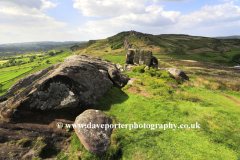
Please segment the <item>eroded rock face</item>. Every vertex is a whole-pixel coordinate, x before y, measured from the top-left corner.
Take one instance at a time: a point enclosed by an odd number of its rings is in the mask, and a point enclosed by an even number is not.
[[[146,66],[158,68],[158,61],[156,57],[152,56],[152,52],[148,50],[138,49],[128,49],[128,52],[126,56],[126,64],[142,65],[146,65]]]
[[[128,38],[125,38],[123,39],[124,45],[125,50],[127,50],[132,47],[132,45],[128,40]]]
[[[36,109],[40,110],[55,109],[75,107],[94,108],[98,105],[98,98],[103,97],[108,90],[114,85],[122,87],[128,83],[129,77],[117,70],[115,63],[98,58],[86,56],[81,56],[75,55],[70,57],[66,58],[65,62],[53,65],[45,69],[28,76],[18,81],[7,91],[6,95],[0,97],[0,100],[3,101],[7,98],[13,96],[12,98],[1,104],[0,110],[3,117],[10,118],[21,116],[21,110]],[[9,108],[14,113],[9,112]]]
[[[101,111],[97,110],[86,110],[76,118],[75,123],[76,125],[81,124],[79,125],[84,125],[87,127],[75,127],[75,131],[80,140],[83,145],[89,152],[93,154],[98,155],[105,153],[109,148],[111,143],[111,139],[110,139],[112,132],[112,128],[107,128],[105,129],[107,123],[108,125],[112,124],[112,119],[110,118]]]

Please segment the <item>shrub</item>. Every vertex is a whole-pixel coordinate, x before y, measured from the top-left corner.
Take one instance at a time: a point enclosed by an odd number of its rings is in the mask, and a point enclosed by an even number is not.
[[[154,76],[162,78],[169,78],[169,72],[163,71],[164,70],[159,70],[155,68],[150,67],[150,69],[146,69],[145,71],[145,75],[146,74],[153,77]]]
[[[232,62],[238,63],[239,65],[240,61],[240,54],[237,54],[232,57]]]
[[[165,81],[161,79],[156,79],[158,78],[151,77],[147,75],[144,76],[144,81],[146,84],[148,86],[153,89],[157,89],[157,88],[165,86]]]
[[[146,65],[142,65],[139,67],[137,66],[133,67],[131,71],[134,72],[140,73],[144,73],[145,72],[144,67],[145,69]]]

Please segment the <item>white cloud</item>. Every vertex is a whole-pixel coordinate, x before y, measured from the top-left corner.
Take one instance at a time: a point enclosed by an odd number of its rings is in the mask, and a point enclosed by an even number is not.
[[[191,1],[193,0],[153,0],[153,2],[184,2]]]
[[[180,12],[174,11],[165,11],[163,10],[164,6],[154,4],[144,7],[144,11],[142,11],[142,13],[127,12],[123,12],[123,14],[119,16],[114,17],[107,19],[96,21],[89,21],[83,25],[78,28],[80,29],[71,32],[87,33],[92,34],[101,33],[105,33],[111,31],[131,30],[132,28],[147,27],[160,27],[168,25],[176,24],[177,23],[180,16]]]
[[[19,27],[27,29],[48,29],[62,27],[66,25],[66,23],[58,22],[56,21],[52,18],[46,15],[42,12],[43,10],[50,9],[54,7],[56,7],[57,4],[44,0],[38,0],[30,1],[27,4],[25,0],[24,2],[26,3],[21,3],[17,1],[16,2],[12,0],[8,1],[1,1],[0,4],[1,6],[0,11],[1,27],[4,28],[8,28],[10,25],[11,27],[15,26],[17,31]]]
[[[23,6],[27,7],[32,8],[40,9],[42,5],[43,2],[40,0],[1,0],[0,3],[0,5],[6,6],[7,7],[18,6],[22,7]]]
[[[213,26],[220,25],[218,24],[231,23],[240,20],[240,7],[233,4],[233,2],[229,3],[212,6],[209,6],[207,5],[203,7],[198,11],[196,11],[187,15],[184,15],[180,17],[180,24],[185,27],[196,27]]]
[[[57,3],[53,3],[49,1],[43,0],[41,0],[42,2],[41,10],[45,10],[55,8],[57,5]]]
[[[111,17],[118,16],[124,14],[133,13],[137,14],[145,12],[145,5],[147,2],[147,0],[100,0],[73,0],[74,2],[73,8],[80,10],[84,16],[91,17]]]
[[[107,37],[123,31],[135,30],[148,33],[155,34],[187,34],[198,35],[211,36],[212,33],[216,36],[217,32],[222,31],[230,33],[231,32],[226,30],[233,27],[236,31],[236,26],[240,26],[240,7],[233,4],[233,2],[217,5],[209,6],[207,5],[196,11],[186,15],[181,15],[181,13],[177,11],[164,11],[164,6],[153,3],[150,5],[146,5],[147,0],[142,2],[138,4],[137,1],[133,1],[129,0],[128,2],[136,3],[136,6],[140,6],[140,4],[144,4],[144,10],[141,10],[141,12],[136,12],[129,8],[122,12],[121,7],[118,7],[121,9],[116,9],[115,14],[110,10],[106,11],[106,15],[100,13],[104,9],[101,9],[102,6],[105,10],[107,6],[99,5],[99,9],[94,9],[94,5],[89,8],[85,5],[84,9],[77,7],[76,4],[80,4],[80,2],[89,3],[84,0],[75,0],[75,8],[78,8],[84,15],[91,16],[102,17],[111,15],[113,17],[104,17],[107,19],[93,21],[89,21],[86,23],[78,27],[78,29],[69,32],[69,34],[76,34],[83,35],[87,36],[92,39],[103,38]],[[98,3],[94,0],[91,0],[91,3]],[[100,4],[108,1],[102,0]],[[117,6],[121,5],[116,2]],[[153,0],[154,2],[159,0]],[[110,6],[110,2],[108,7],[112,7]]]
[[[24,38],[29,39],[38,39],[38,36],[39,37],[46,38],[41,36],[45,35],[50,30],[60,29],[61,28],[67,25],[67,23],[55,21],[54,18],[47,16],[44,12],[45,10],[50,9],[51,9],[57,6],[57,3],[55,3],[45,0],[11,0],[5,1],[7,0],[1,0],[0,3],[0,36],[3,42],[4,41],[10,41],[11,37],[13,42],[16,39],[21,39],[23,40]]]

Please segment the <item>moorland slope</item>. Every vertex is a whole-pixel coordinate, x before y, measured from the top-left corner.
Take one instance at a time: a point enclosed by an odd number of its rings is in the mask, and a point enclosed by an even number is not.
[[[239,149],[240,143],[240,106],[240,70],[227,65],[234,65],[230,60],[232,56],[239,53],[239,40],[228,39],[224,40],[204,37],[196,37],[185,35],[152,35],[132,31],[121,33],[103,40],[92,40],[84,44],[71,46],[71,50],[78,54],[103,58],[116,63],[125,64],[126,47],[149,49],[159,60],[159,68],[181,68],[189,77],[189,81],[183,81],[171,78],[168,72],[152,69],[144,71],[142,66],[129,72],[123,72],[131,78],[139,78],[131,85],[127,85],[123,88],[112,87],[104,97],[99,99],[99,105],[97,109],[101,110],[112,119],[114,124],[165,124],[169,125],[168,129],[160,128],[151,129],[147,128],[126,129],[120,128],[113,129],[111,140],[111,146],[106,154],[99,156],[90,154],[82,145],[74,131],[67,128],[60,129],[55,126],[59,121],[66,123],[74,123],[75,117],[81,113],[81,109],[77,108],[73,111],[58,111],[38,112],[34,122],[26,121],[11,123],[0,121],[1,132],[0,147],[3,154],[1,156],[5,159],[10,158],[21,158],[36,147],[40,145],[38,157],[44,159],[48,158],[67,159],[83,159],[87,160],[98,159],[174,159],[240,159]],[[38,57],[32,62],[21,65],[2,68],[0,72],[8,78],[4,82],[4,92],[18,79],[26,76],[35,71],[63,61],[67,57],[74,54],[65,49],[62,53]],[[180,127],[181,123],[190,125],[199,123],[200,128],[194,127],[171,128],[170,124],[176,124]],[[31,67],[31,63],[35,67],[28,71],[22,70],[23,74],[17,75],[16,70],[24,66]],[[17,77],[11,76],[12,71]],[[37,119],[42,123],[36,123]]]

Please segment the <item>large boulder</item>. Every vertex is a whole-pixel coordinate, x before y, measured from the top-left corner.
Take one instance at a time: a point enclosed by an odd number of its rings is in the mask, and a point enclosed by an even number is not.
[[[145,65],[149,67],[159,68],[158,67],[158,61],[156,57],[152,56],[152,52],[148,50],[140,49],[128,49],[128,53],[126,55],[126,59],[125,63],[131,65],[129,64],[134,65]]]
[[[103,153],[107,152],[110,146],[111,142],[111,140],[112,128],[106,126],[112,124],[112,119],[110,118],[101,111],[97,110],[86,110],[76,118],[75,123],[75,124],[80,127],[74,127],[76,133],[84,147],[91,153],[97,155],[103,154]],[[81,127],[78,125],[81,125],[85,127]]]
[[[81,56],[75,55],[70,57],[66,58],[65,62],[53,65],[43,70],[37,72],[17,81],[7,92],[4,96],[0,97],[0,102],[7,101],[1,104],[0,110],[3,117],[8,118],[13,118],[16,116],[21,116],[21,111],[26,110],[37,109],[41,110],[56,109],[74,107],[82,107],[87,109],[92,108],[96,108],[98,104],[98,99],[104,96],[107,91],[114,85],[122,87],[128,83],[129,77],[122,73],[116,68],[115,64],[109,61],[98,58],[87,56]]]
[[[132,69],[133,67],[134,69],[135,65],[129,64],[125,64],[124,66],[124,70],[130,72]]]
[[[158,68],[158,59],[156,57],[152,56],[151,59],[150,66],[154,68]]]
[[[166,70],[169,71],[172,75],[181,77],[182,78],[186,80],[189,80],[189,78],[182,70],[175,68],[170,68]]]

